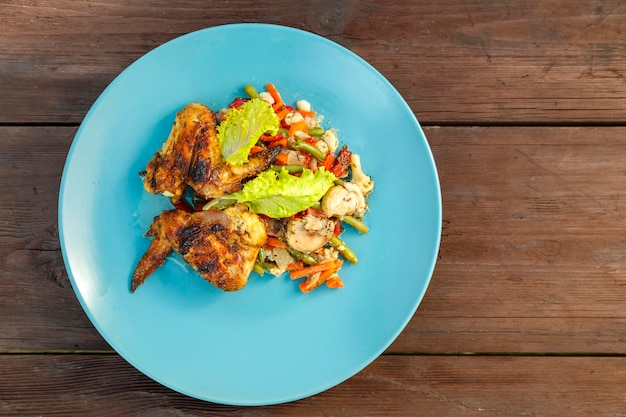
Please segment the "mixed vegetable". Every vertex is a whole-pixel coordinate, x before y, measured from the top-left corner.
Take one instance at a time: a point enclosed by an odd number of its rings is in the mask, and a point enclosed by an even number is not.
[[[367,198],[374,189],[374,181],[362,171],[360,156],[350,151],[346,145],[339,147],[336,129],[322,127],[323,117],[315,112],[307,100],[298,100],[294,106],[285,103],[274,84],[266,84],[264,91],[259,92],[249,84],[243,88],[248,97],[238,97],[218,113],[219,123],[217,131],[223,159],[233,165],[244,165],[252,154],[277,147],[279,151],[271,167],[246,183],[241,190],[210,201],[191,201],[192,209],[223,208],[236,203],[245,203],[254,212],[260,215],[266,223],[268,237],[266,245],[261,248],[254,270],[261,275],[267,272],[278,277],[287,271],[291,279],[300,280],[299,289],[306,293],[323,284],[331,288],[343,287],[343,281],[338,274],[344,262],[357,263],[357,257],[341,238],[344,227],[349,226],[364,234],[369,232],[363,220],[368,208]]]

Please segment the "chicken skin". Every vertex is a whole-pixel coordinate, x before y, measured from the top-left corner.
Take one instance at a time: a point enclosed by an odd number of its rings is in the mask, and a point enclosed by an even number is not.
[[[268,168],[281,149],[276,148],[260,152],[250,156],[247,163],[237,166],[226,163],[221,160],[221,151],[217,135],[217,117],[214,111],[200,103],[191,103],[178,112],[169,135],[161,149],[156,152],[143,173],[144,189],[153,194],[163,194],[176,203],[181,200],[188,185],[192,187],[196,194],[203,199],[208,200],[240,190],[244,181],[257,175]]]
[[[247,163],[239,166],[226,163],[220,163],[211,170],[200,169],[196,169],[193,175],[188,178],[188,183],[194,190],[197,195],[207,200],[219,197],[241,190],[245,181],[266,170],[280,152],[281,147],[275,147],[271,149],[267,149],[249,156]],[[201,164],[200,159],[196,168]]]
[[[146,235],[153,238],[149,248],[140,260],[132,277],[131,292],[135,291],[155,270],[163,264],[168,254],[174,250],[206,280],[224,291],[237,291],[244,287],[253,268],[260,249],[265,243],[267,238],[265,226],[261,219],[244,205],[237,204],[222,210],[209,210],[191,213],[181,210],[171,210],[165,211],[155,218]]]

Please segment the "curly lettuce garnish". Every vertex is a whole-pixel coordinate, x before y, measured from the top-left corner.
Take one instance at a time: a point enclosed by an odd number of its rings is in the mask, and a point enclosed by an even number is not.
[[[256,98],[245,102],[239,109],[232,108],[228,111],[226,119],[217,127],[217,136],[221,148],[222,160],[234,165],[241,165],[247,162],[249,153],[254,144],[257,142],[260,136],[266,133],[273,135],[277,134],[280,120],[268,102]]]
[[[286,169],[282,168],[279,173],[271,169],[261,173],[254,179],[246,183],[242,190],[235,192],[222,198],[231,202],[244,203],[248,205],[250,210],[258,214],[263,214],[273,218],[283,218],[291,216],[312,206],[321,199],[334,183],[336,177],[331,173],[324,170],[318,170],[314,172],[305,168],[300,177],[290,175]]]

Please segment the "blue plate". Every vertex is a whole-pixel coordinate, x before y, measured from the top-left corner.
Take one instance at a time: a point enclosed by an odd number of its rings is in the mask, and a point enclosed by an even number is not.
[[[324,38],[292,28],[260,24],[237,24],[210,28],[182,36],[151,51],[123,71],[100,96],[86,116],[71,147],[64,170],[59,199],[59,228],[63,256],[74,290],[88,317],[113,349],[137,369],[163,385],[192,397],[223,404],[260,405],[288,402],[319,393],[352,377],[379,356],[395,339],[414,314],[426,290],[435,264],[441,232],[441,198],[437,173],[429,145],[413,113],[394,87],[375,69],[352,52]],[[199,101],[216,110],[228,104],[248,82],[260,89],[267,83],[275,83],[288,104],[304,98],[325,118],[325,125],[339,129],[339,140],[361,155],[363,166],[376,182],[366,220],[372,230],[365,236],[349,230],[343,237],[360,258],[357,265],[345,265],[341,273],[345,287],[333,290],[323,287],[304,295],[290,278],[251,275],[248,285],[237,293],[224,293],[204,281],[175,254],[132,295],[129,290],[131,272],[151,241],[143,236],[154,216],[170,206],[166,198],[145,193],[138,174],[167,137],[177,111],[191,101]]]

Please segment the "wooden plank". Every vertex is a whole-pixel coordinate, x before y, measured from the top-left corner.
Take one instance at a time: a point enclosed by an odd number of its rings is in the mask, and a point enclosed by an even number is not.
[[[623,308],[626,261],[624,254],[624,185],[626,178],[626,157],[623,152],[626,135],[624,128],[527,128],[514,130],[505,128],[426,128],[440,172],[443,198],[444,231],[437,267],[424,301],[414,319],[390,349],[402,351],[475,352],[622,352],[625,339],[622,331],[626,318]]]
[[[287,25],[311,31],[333,40],[359,54],[383,73],[399,90],[422,122],[466,124],[483,123],[622,123],[626,115],[626,98],[623,93],[623,80],[626,69],[625,42],[621,32],[626,22],[626,10],[618,0],[555,3],[524,0],[503,3],[480,0],[449,0],[433,2],[334,2],[323,0],[308,2],[277,1],[271,9],[256,1],[240,0],[223,3],[154,1],[129,3],[121,0],[105,2],[76,2],[60,1],[3,2],[0,6],[0,81],[0,123],[78,123],[105,86],[135,59],[164,42],[191,31],[226,23],[259,22]]]
[[[70,350],[79,349],[96,350],[108,348],[86,317],[75,296],[65,269],[60,248],[57,223],[57,209],[58,191],[65,158],[75,132],[76,128],[47,128],[5,127],[0,129],[0,147],[2,151],[0,169],[0,187],[8,191],[0,209],[0,304],[0,316],[1,350]]]
[[[530,415],[605,416],[623,416],[626,399],[626,358],[510,357],[434,356],[383,356],[351,379],[321,394],[291,403],[261,407],[241,407],[218,405],[190,398],[165,388],[136,371],[116,355],[0,355],[0,409],[3,415],[41,415],[52,416],[79,415],[102,416],[119,415],[172,416],[176,415],[195,416],[290,416],[294,415],[321,416],[335,415],[350,416],[411,416],[420,415],[455,416],[526,416]]]
[[[444,228],[439,261],[425,298],[416,315],[388,352],[421,353],[495,352],[578,353],[626,353],[624,298],[626,259],[624,251],[626,156],[623,152],[626,128],[501,128],[433,127],[425,129],[440,171],[444,211]],[[0,208],[0,317],[0,351],[105,350],[109,347],[91,326],[76,300],[63,267],[56,225],[56,200],[64,160],[76,128],[2,127],[0,133],[3,163],[0,167],[0,185],[11,195]]]

